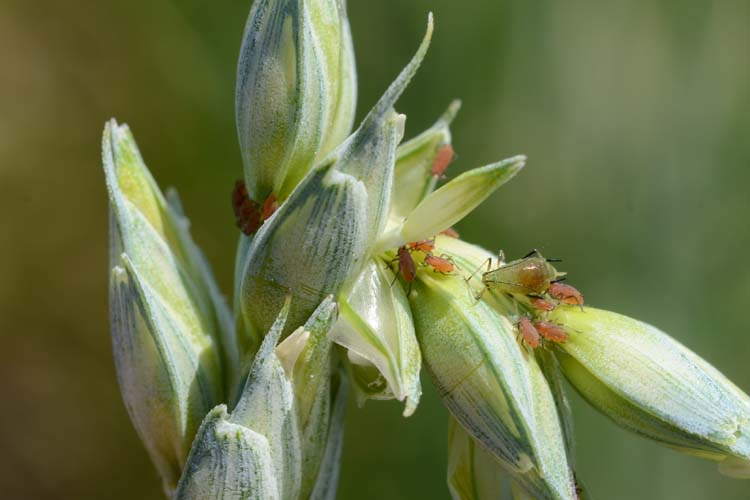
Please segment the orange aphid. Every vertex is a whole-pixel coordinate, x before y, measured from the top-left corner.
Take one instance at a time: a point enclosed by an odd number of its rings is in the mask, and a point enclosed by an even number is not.
[[[266,199],[263,204],[262,211],[262,218],[264,221],[271,217],[278,207],[277,197],[273,194],[270,194]]]
[[[573,305],[583,305],[584,301],[583,295],[575,288],[569,285],[557,282],[558,283],[551,283],[548,289],[549,294],[556,299],[566,304]]]
[[[538,297],[532,297],[530,301],[532,306],[533,307],[538,310],[549,312],[555,309],[555,305],[553,303]]]
[[[454,238],[459,238],[460,236],[458,232],[454,229],[451,227],[440,232],[441,235],[443,235]]]
[[[431,175],[438,178],[443,176],[443,174],[454,158],[454,150],[450,144],[445,144],[439,148],[431,169]]]
[[[433,238],[429,240],[423,240],[415,242],[408,243],[407,246],[410,250],[415,250],[420,251],[426,253],[430,253],[435,247],[435,242]]]
[[[433,268],[437,272],[444,274],[452,273],[455,269],[455,265],[449,257],[445,256],[438,257],[434,255],[430,254],[425,257],[425,264]]]
[[[557,325],[550,323],[541,321],[533,324],[539,334],[547,340],[557,343],[561,343],[567,341],[569,335],[562,328]]]
[[[519,331],[523,339],[530,347],[535,348],[539,346],[540,338],[540,334],[531,322],[527,317],[522,317],[518,323]]]

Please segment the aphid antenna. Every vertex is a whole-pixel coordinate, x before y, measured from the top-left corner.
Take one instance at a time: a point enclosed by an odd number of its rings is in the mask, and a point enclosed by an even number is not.
[[[561,277],[551,281],[550,283],[559,283],[567,280],[567,276],[563,276]]]
[[[535,248],[521,258],[524,259],[525,259],[530,257],[536,254],[537,255],[541,256],[541,254],[539,250]]]

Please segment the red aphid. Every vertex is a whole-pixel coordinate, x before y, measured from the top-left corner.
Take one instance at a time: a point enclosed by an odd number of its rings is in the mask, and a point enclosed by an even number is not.
[[[431,169],[431,175],[439,178],[443,176],[443,174],[454,158],[454,150],[450,144],[445,144],[439,148]]]
[[[248,199],[248,195],[244,181],[238,180],[235,184],[234,188],[232,192],[232,204],[234,213],[236,218],[239,218],[241,213],[241,208],[245,200]]]
[[[569,285],[558,282],[550,284],[548,291],[549,294],[556,299],[566,304],[573,305],[584,305],[584,297],[577,289]]]
[[[452,273],[455,269],[455,265],[452,260],[448,257],[444,256],[438,257],[434,255],[430,254],[425,257],[425,264],[433,268],[436,272],[444,274],[448,274]]]
[[[454,229],[451,227],[440,232],[441,235],[443,235],[454,238],[459,238],[460,236],[458,232]]]
[[[237,226],[245,234],[249,236],[255,233],[262,222],[260,208],[248,195],[244,181],[240,180],[236,182],[232,195],[232,204]]]
[[[535,348],[539,346],[540,340],[540,334],[531,322],[527,317],[522,317],[518,323],[519,331],[523,339],[530,347]]]
[[[416,267],[413,259],[409,251],[406,247],[400,247],[397,252],[397,257],[399,268],[399,270],[405,281],[411,284],[415,280],[416,274]]]
[[[263,221],[264,221],[271,217],[278,207],[277,197],[273,194],[270,194],[266,199],[263,204],[262,211],[262,217]]]
[[[567,341],[569,335],[560,326],[547,322],[540,321],[533,324],[538,333],[547,340],[557,343],[561,343]]]
[[[242,205],[240,209],[240,215],[237,219],[237,226],[241,229],[243,233],[249,236],[256,233],[262,222],[261,215],[258,205],[248,198]]]
[[[531,304],[535,309],[547,312],[551,311],[555,309],[555,305],[553,303],[538,297],[531,297]]]
[[[407,244],[408,249],[420,251],[426,253],[430,253],[435,247],[435,243],[434,238],[430,240],[424,240],[413,242]]]

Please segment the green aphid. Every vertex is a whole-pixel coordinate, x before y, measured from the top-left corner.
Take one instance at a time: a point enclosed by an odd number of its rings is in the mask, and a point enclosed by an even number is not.
[[[498,256],[500,264],[496,269],[491,269],[491,260],[488,260],[488,270],[482,274],[482,282],[485,288],[498,290],[509,294],[532,295],[542,295],[549,289],[551,284],[566,274],[558,272],[552,264],[553,260],[544,258],[539,251],[534,250],[522,258],[502,265],[503,255]]]

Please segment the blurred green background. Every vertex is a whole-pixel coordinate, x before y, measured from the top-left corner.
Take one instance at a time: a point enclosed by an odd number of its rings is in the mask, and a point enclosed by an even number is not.
[[[745,390],[750,390],[748,303],[750,299],[750,58],[750,1],[633,0],[629,2],[490,0],[349,0],[360,76],[360,117],[410,57],[423,32],[427,11],[435,11],[437,32],[429,56],[398,108],[408,115],[407,136],[429,126],[454,96],[465,103],[455,124],[454,145],[460,156],[451,173],[520,152],[530,156],[527,169],[458,227],[464,237],[514,257],[536,246],[565,260],[564,267],[590,303],[657,324],[709,360]],[[0,268],[0,484],[7,499],[160,499],[160,484],[128,420],[115,381],[107,321],[107,204],[98,148],[103,121],[113,116],[130,125],[159,184],[178,186],[196,238],[211,260],[223,290],[230,291],[236,235],[228,197],[240,169],[233,115],[234,73],[239,44],[250,1],[49,1],[3,0],[0,4]],[[425,378],[425,397],[415,416],[404,421],[398,403],[369,403],[364,410],[350,407],[340,493],[342,499],[448,498],[445,482],[446,414]],[[713,464],[674,453],[620,430],[575,398],[581,476],[599,499],[747,499],[750,483],[720,477]]]

